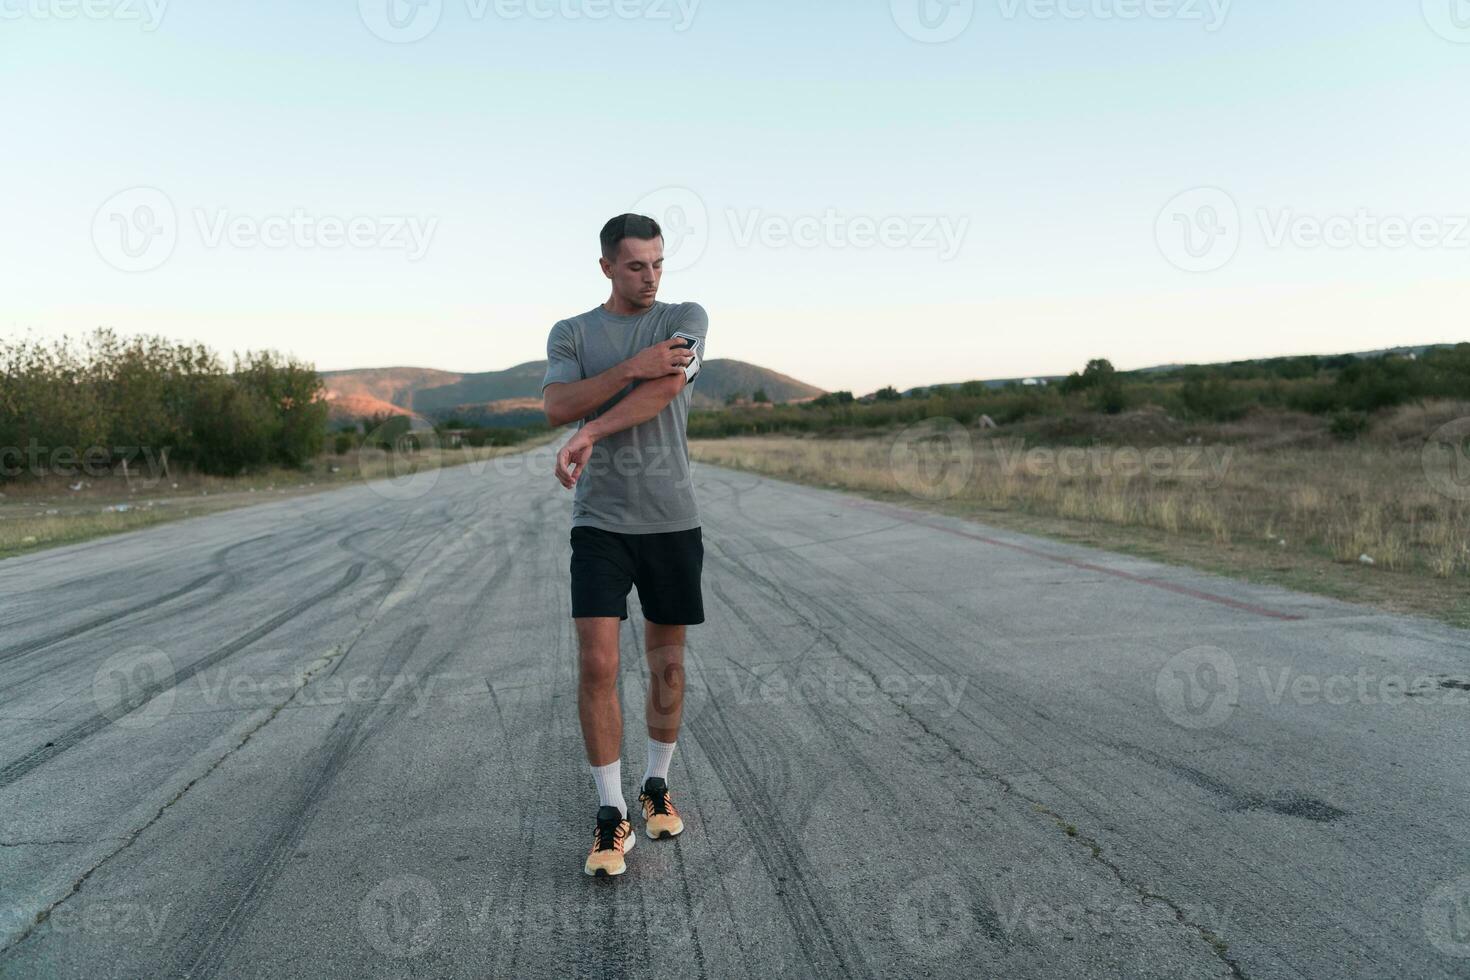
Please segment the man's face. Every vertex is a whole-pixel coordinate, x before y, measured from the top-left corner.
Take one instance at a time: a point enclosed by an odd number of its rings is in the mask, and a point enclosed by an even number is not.
[[[611,279],[615,293],[629,305],[641,308],[651,307],[655,301],[662,274],[663,262],[663,238],[658,237],[649,240],[626,238],[619,243],[619,253],[615,262],[601,260],[604,273]]]

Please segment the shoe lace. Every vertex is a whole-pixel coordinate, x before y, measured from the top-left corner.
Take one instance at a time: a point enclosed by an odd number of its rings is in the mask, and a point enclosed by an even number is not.
[[[667,787],[644,791],[641,796],[650,803],[653,813],[666,815],[670,813],[669,794]]]
[[[594,850],[606,850],[615,849],[622,838],[622,827],[623,821],[620,817],[618,820],[598,821],[594,841]]]

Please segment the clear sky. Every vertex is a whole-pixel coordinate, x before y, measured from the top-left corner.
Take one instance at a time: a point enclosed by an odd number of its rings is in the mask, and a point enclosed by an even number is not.
[[[762,0],[263,0],[234,4],[145,0],[0,0],[0,285],[0,331],[55,336],[105,326],[205,343],[223,352],[270,347],[312,360],[321,370],[401,365],[481,372],[543,357],[551,323],[605,300],[595,235],[608,216],[641,209],[674,227],[661,300],[702,302],[711,313],[710,357],[739,357],[833,390],[1072,371],[1101,356],[1121,367],[1470,339],[1470,133],[1462,101],[1470,85],[1470,6],[1462,0],[925,0],[783,3]]]

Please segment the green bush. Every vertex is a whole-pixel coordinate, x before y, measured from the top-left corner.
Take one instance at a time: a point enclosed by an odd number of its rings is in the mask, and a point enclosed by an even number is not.
[[[1333,415],[1329,427],[1331,434],[1337,438],[1345,441],[1354,440],[1366,432],[1370,425],[1369,417],[1366,413],[1353,411],[1342,411]]]
[[[235,356],[235,370],[227,372],[216,355],[201,345],[178,344],[153,335],[122,339],[108,329],[97,329],[80,346],[66,336],[48,345],[34,339],[0,340],[0,445],[45,447],[40,461],[49,469],[51,454],[63,449],[80,454],[101,446],[103,461],[136,454],[140,449],[151,459],[192,464],[205,473],[227,474],[268,463],[300,467],[322,450],[326,435],[327,410],[321,379],[313,367],[267,351]]]

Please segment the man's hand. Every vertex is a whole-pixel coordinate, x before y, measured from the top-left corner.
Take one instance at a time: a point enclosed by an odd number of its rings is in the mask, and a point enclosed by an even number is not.
[[[693,355],[685,345],[687,342],[681,338],[672,338],[644,349],[627,361],[631,368],[635,378],[639,380],[650,380],[676,373],[682,373],[685,367],[692,359]]]
[[[593,436],[589,434],[585,426],[575,433],[558,454],[555,469],[555,475],[564,488],[572,489],[583,471],[596,440]]]

